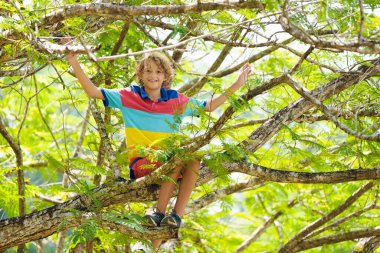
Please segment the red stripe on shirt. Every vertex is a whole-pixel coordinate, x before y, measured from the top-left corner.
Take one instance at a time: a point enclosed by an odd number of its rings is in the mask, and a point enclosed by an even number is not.
[[[189,98],[182,94],[178,92],[178,98],[172,98],[167,101],[155,102],[148,99],[142,99],[138,93],[134,93],[129,89],[121,89],[120,91],[121,101],[123,106],[129,108],[146,112],[164,114],[181,114],[184,112],[185,106],[189,99]]]

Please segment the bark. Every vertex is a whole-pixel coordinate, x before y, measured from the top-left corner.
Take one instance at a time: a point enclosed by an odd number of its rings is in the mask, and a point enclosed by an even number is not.
[[[216,10],[237,9],[245,9],[245,8],[262,10],[264,7],[260,1],[248,1],[246,2],[233,0],[235,1],[221,2],[209,2],[193,4],[175,5],[162,5],[154,6],[138,5],[132,6],[115,4],[101,3],[76,4],[62,7],[62,8],[46,15],[41,22],[42,26],[51,25],[60,22],[68,18],[76,16],[87,15],[100,16],[113,19],[127,20],[133,16],[140,16],[145,15],[154,16],[158,15],[179,14],[192,13]]]
[[[304,240],[305,235],[306,236],[332,219],[336,217],[348,208],[364,194],[372,188],[374,184],[372,182],[368,182],[363,185],[348,198],[347,197],[346,201],[330,212],[322,217],[316,220],[304,228],[299,232],[282,247],[280,249],[277,253],[285,253],[294,252],[296,247],[297,250],[302,249],[302,250],[314,247],[323,245],[330,241],[334,241],[334,239],[330,239],[335,236],[329,236],[325,238],[316,239]],[[336,238],[343,238],[343,236],[336,235],[335,239]],[[376,231],[370,230],[375,233],[370,235],[376,235]],[[346,240],[350,240],[349,236]],[[359,236],[359,238],[364,236]],[[304,245],[303,247],[300,245]]]
[[[263,10],[265,5],[258,1],[248,1],[246,2],[233,0],[235,1],[221,2],[212,2],[192,4],[176,5],[159,5],[155,6],[137,5],[125,5],[109,3],[98,3],[76,4],[68,5],[48,14],[43,18],[37,22],[30,24],[30,27],[39,27],[39,29],[47,29],[52,32],[59,28],[59,24],[66,19],[73,17],[85,15],[90,15],[99,17],[103,17],[115,20],[130,20],[131,17],[147,15],[152,16],[172,14],[182,14],[193,13],[216,10],[241,9],[246,9],[244,8]],[[13,30],[1,32],[0,46],[14,42],[14,40],[24,39],[26,36],[18,31]],[[48,43],[47,47],[57,47],[56,50],[61,51],[65,48],[63,47],[59,47],[48,44],[51,42],[45,41]],[[79,48],[76,48],[77,52],[83,51],[83,47]],[[45,51],[45,47],[40,43],[40,45]],[[71,49],[63,52],[73,51]]]
[[[98,110],[97,109],[94,101],[90,101],[90,109],[95,120],[97,124],[99,133],[101,138],[104,143],[104,146],[106,154],[107,154],[111,164],[110,165],[110,172],[108,176],[107,174],[107,179],[115,178],[119,177],[121,173],[121,169],[116,160],[116,155],[110,143],[110,138],[109,140],[108,134],[105,127],[105,124]]]
[[[276,133],[282,129],[283,124],[288,124],[294,121],[314,106],[314,104],[303,97],[295,102],[279,111],[270,119],[253,132],[251,134],[246,140],[242,142],[242,147],[243,147],[251,152],[255,151],[270,140]],[[326,84],[318,88],[314,89],[311,93],[311,95],[321,101],[323,101],[360,82],[372,76],[379,75],[380,71],[380,64],[379,59],[373,60],[374,68],[369,68],[363,67],[358,69],[357,73],[350,73],[344,74],[339,77],[332,80]],[[284,79],[288,79],[285,76]]]
[[[355,248],[351,253],[373,253],[376,249],[380,247],[380,236],[372,236],[374,237],[365,238],[361,238],[356,245]]]
[[[316,239],[306,240],[297,245],[296,249],[297,251],[301,251],[329,244],[337,243],[339,242],[357,239],[361,238],[365,238],[370,236],[374,236],[379,237],[380,235],[380,227],[375,227],[373,228],[369,228],[347,232],[345,233],[337,234]]]
[[[104,185],[100,187],[96,188],[92,191],[94,197],[97,198],[97,206],[94,204],[94,200],[83,195],[75,198],[60,205],[24,216],[7,220],[0,223],[1,230],[0,239],[0,249],[11,247],[26,242],[43,238],[51,234],[56,232],[61,221],[66,217],[70,217],[73,215],[67,210],[71,209],[88,210],[96,206],[99,208],[119,203],[124,203],[128,201],[146,201],[152,199],[146,196],[151,196],[158,197],[151,192],[157,192],[157,185],[152,185],[142,188],[138,186],[145,185],[142,181],[130,184],[124,182],[120,182],[113,186]],[[332,81],[313,92],[321,100],[322,100],[352,85],[363,76],[359,74],[347,74]],[[284,122],[288,122],[297,118],[293,110],[300,111],[306,101],[301,99],[293,105],[278,113],[271,122],[278,118]],[[246,95],[248,97],[267,89],[282,81],[281,78],[276,82],[271,82],[258,88]],[[326,182],[330,182],[334,175],[326,173],[321,181],[321,174],[314,174],[315,179],[318,179],[320,183]],[[373,170],[363,171],[358,170],[358,174],[365,173],[370,173],[372,179],[378,175],[377,168],[374,176]],[[311,176],[308,174],[293,174],[293,172],[289,172],[285,175],[291,175],[295,178],[294,182],[299,182],[298,175]],[[362,176],[353,175],[348,180],[359,178],[357,180],[366,179]],[[279,115],[285,111],[288,115],[285,119]],[[23,229],[24,235],[22,239],[18,234]],[[268,132],[273,135],[272,128],[267,127]],[[377,72],[370,70],[368,76]],[[79,223],[74,223],[69,226],[74,226]],[[229,109],[232,116],[233,109]],[[230,166],[236,168],[236,164]],[[334,172],[339,174],[343,172]],[[263,130],[259,128],[260,132]]]
[[[137,238],[145,239],[147,240],[164,239],[177,238],[178,229],[171,229],[167,227],[145,227],[143,231],[138,231],[130,228],[122,224],[106,221],[102,221],[101,223],[102,227],[105,227],[113,229],[132,237]]]
[[[23,160],[22,151],[19,142],[16,142],[15,140],[10,134],[3,123],[1,116],[0,118],[0,133],[6,140],[11,147],[16,156],[17,174],[17,185],[18,193],[19,197],[18,198],[19,216],[22,216],[26,214],[25,188],[25,183],[23,165]],[[19,242],[17,252],[20,253],[24,252],[25,245]]]
[[[329,184],[365,180],[376,180],[380,179],[380,167],[369,169],[356,169],[343,171],[325,172],[307,173],[309,172],[299,172],[288,170],[277,170],[254,164],[243,161],[244,162],[227,162],[223,163],[223,167],[227,169],[230,172],[239,172],[243,173],[260,178],[262,180],[267,181],[287,183],[322,184]]]
[[[44,238],[58,231],[61,223],[60,230],[65,230],[79,225],[81,221],[76,218],[72,211],[77,210],[85,213],[100,209],[115,204],[133,202],[142,202],[156,200],[158,196],[159,185],[151,185],[141,188],[136,188],[128,181],[115,182],[104,184],[92,190],[91,193],[81,195],[61,204],[20,217],[11,218],[6,220],[0,221],[0,251],[19,244]],[[335,183],[337,179],[343,180],[341,176],[335,178],[334,173],[342,174],[340,172],[333,172],[329,173],[301,173],[307,180],[305,181],[310,181],[310,175],[315,179],[314,183]],[[197,185],[201,185],[215,177],[206,167],[202,167],[200,174],[200,179]],[[230,172],[243,172],[250,175],[251,171],[238,169],[245,163],[232,163],[231,165],[223,164]],[[373,179],[372,170],[367,169],[366,177],[362,176],[363,179]],[[268,178],[263,177],[262,180],[259,176],[259,180],[254,185],[260,184]],[[299,176],[295,176],[292,181],[296,183],[301,181]],[[294,176],[293,172],[289,172],[283,171],[284,174],[292,175]],[[379,177],[380,169],[376,169],[376,176]],[[290,182],[290,175],[285,182]],[[23,231],[22,237],[19,231]],[[350,178],[355,179],[355,177]]]
[[[310,95],[310,93],[299,84],[297,80],[288,75],[287,77],[288,79],[288,84],[302,96],[308,100],[321,110],[336,126],[348,134],[354,136],[359,139],[374,141],[380,141],[380,133],[378,134],[374,133],[370,135],[362,133],[357,132],[352,129],[337,119],[334,115],[322,102]]]

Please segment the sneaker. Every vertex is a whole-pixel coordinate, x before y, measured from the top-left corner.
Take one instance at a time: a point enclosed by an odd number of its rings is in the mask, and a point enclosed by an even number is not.
[[[150,226],[160,226],[162,219],[166,216],[157,209],[159,208],[154,208],[154,210],[152,214],[146,215],[143,217],[145,225]]]
[[[174,210],[172,212],[164,217],[161,222],[162,225],[170,225],[168,226],[179,228],[181,225],[181,218],[176,214]]]

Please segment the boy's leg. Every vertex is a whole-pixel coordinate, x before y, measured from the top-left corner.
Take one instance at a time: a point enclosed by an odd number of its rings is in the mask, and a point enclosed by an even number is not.
[[[165,214],[166,208],[169,201],[172,196],[175,187],[175,183],[173,182],[176,182],[179,176],[181,171],[181,167],[175,166],[173,174],[172,173],[170,177],[171,177],[173,181],[164,181],[161,185],[157,204],[157,208],[161,213]]]
[[[189,161],[186,165],[181,182],[179,189],[179,191],[174,209],[175,213],[180,217],[182,217],[183,216],[185,211],[186,205],[190,197],[191,193],[195,186],[196,181],[198,176],[198,172],[200,167],[200,161],[196,160],[194,161]]]
[[[183,175],[179,189],[179,191],[174,209],[177,215],[181,217],[183,216],[187,202],[195,185],[195,184],[200,166],[200,161],[192,161],[187,163]],[[172,195],[175,185],[171,182],[164,182],[161,186],[157,208],[161,211],[159,212],[165,213],[166,207]],[[180,167],[176,167],[175,171],[172,175],[173,180],[176,180],[179,176],[181,169]],[[152,245],[156,251],[160,245],[162,240],[152,240]]]
[[[158,198],[157,207],[158,211],[164,214],[165,214],[166,208],[169,201],[172,196],[175,186],[175,184],[171,181],[164,181],[161,185]],[[181,167],[177,166],[176,166],[174,170],[174,173],[170,176],[175,182],[177,179],[181,171]],[[159,250],[158,249],[161,244],[162,240],[152,240],[152,245],[155,250]]]

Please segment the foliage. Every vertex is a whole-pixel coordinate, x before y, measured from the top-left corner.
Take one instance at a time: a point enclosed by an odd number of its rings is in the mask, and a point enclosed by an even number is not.
[[[241,144],[257,141],[247,138],[263,125],[248,122],[282,117],[281,110],[296,103],[303,97],[286,83],[281,83],[248,99],[243,99],[246,94],[292,69],[309,46],[299,38],[289,44],[279,43],[290,36],[280,26],[276,13],[283,11],[284,1],[265,0],[265,12],[252,9],[222,10],[151,16],[128,17],[128,30],[116,54],[125,54],[177,43],[203,34],[208,36],[188,42],[185,49],[165,51],[168,55],[183,54],[177,64],[173,87],[188,92],[186,88],[204,78],[208,80],[193,97],[207,101],[218,93],[223,93],[234,81],[238,74],[220,73],[250,59],[255,72],[240,90],[228,97],[227,102],[211,114],[200,112],[200,118],[186,119],[178,135],[155,144],[161,149],[135,147],[138,152],[155,160],[167,161],[174,157],[184,160],[202,156],[203,163],[212,174],[212,179],[195,189],[189,207],[197,200],[236,185],[247,183],[247,186],[217,198],[207,205],[186,215],[175,252],[233,252],[261,225],[278,211],[283,212],[245,252],[276,252],[301,230],[339,206],[365,182],[344,182],[333,184],[304,184],[275,182],[264,178],[262,184],[248,185],[254,176],[229,171],[223,164],[244,162],[284,172],[291,171],[310,173],[343,171],[359,169],[379,169],[380,146],[378,141],[365,140],[342,131],[315,106],[291,122],[282,122],[280,130],[274,133],[257,150],[248,150]],[[139,232],[143,231],[141,216],[153,203],[122,203],[103,208],[92,191],[97,185],[96,177],[106,178],[112,176],[111,166],[113,161],[122,167],[122,177],[128,179],[128,153],[125,149],[123,120],[119,112],[104,110],[101,101],[94,102],[104,120],[112,149],[117,152],[115,161],[101,160],[99,153],[103,154],[99,126],[92,116],[86,117],[89,101],[70,71],[62,53],[39,48],[37,42],[46,39],[55,44],[51,30],[76,37],[75,44],[102,45],[94,54],[98,57],[110,56],[127,21],[95,16],[78,15],[47,27],[40,22],[46,14],[77,1],[31,1],[13,4],[1,0],[0,15],[0,120],[9,134],[21,146],[26,185],[25,196],[19,196],[15,152],[4,137],[0,139],[0,219],[19,216],[18,200],[24,198],[27,204],[27,213],[47,208],[81,194],[87,196],[93,205],[84,211],[73,210],[74,217],[80,217],[88,212],[103,213],[103,217],[89,217],[77,227],[68,231],[64,250],[70,250],[92,239],[95,243],[95,249],[114,253],[140,240],[116,231],[110,232],[101,225],[100,219],[122,224]],[[348,47],[317,47],[291,76],[311,92],[343,75],[358,73],[363,66],[371,66],[379,54],[378,45],[380,17],[378,0],[364,0],[364,22],[361,27],[361,14],[358,1],[343,0],[339,1],[288,1],[289,20],[303,32],[320,40],[346,44],[357,42],[356,49]],[[362,78],[358,83],[323,101],[328,108],[338,112],[337,119],[356,132],[371,135],[379,134],[380,88],[378,75]],[[79,59],[87,75],[100,87],[121,88],[137,83],[134,68],[140,55],[119,58],[111,61],[91,61],[84,52]],[[371,208],[324,232],[314,238],[378,226],[379,208]],[[341,218],[364,209],[373,203],[378,203],[378,179],[372,188],[339,215],[324,225],[328,225]],[[207,144],[195,153],[187,153],[185,147],[214,127],[228,109],[235,111]],[[350,252],[357,243],[346,239],[344,242],[324,245],[304,252]],[[188,4],[196,1],[135,1],[120,1],[135,6]],[[206,74],[215,60],[231,41],[236,43],[218,68]],[[261,57],[251,59],[274,45],[279,48]],[[237,30],[236,24],[249,20],[253,22],[242,24],[240,35],[232,39]],[[46,239],[53,245],[58,244],[58,236],[54,235]],[[6,38],[8,30],[15,32],[13,39]],[[253,47],[262,42],[271,42],[269,46]],[[35,245],[28,243],[28,249],[31,253]],[[289,208],[288,203],[294,199],[297,203]],[[26,72],[7,75],[12,70]],[[63,220],[60,229],[70,222]]]

